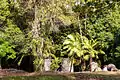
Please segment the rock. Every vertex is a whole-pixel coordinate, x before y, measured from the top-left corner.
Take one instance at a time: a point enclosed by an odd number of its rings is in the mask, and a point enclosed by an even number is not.
[[[106,64],[103,69],[103,71],[108,71],[107,66]]]
[[[45,59],[44,65],[45,71],[50,71],[51,70],[50,67],[52,59]]]
[[[63,66],[62,71],[64,72],[74,72],[73,69],[74,69],[73,64],[71,68],[71,66],[71,62],[69,58],[64,58],[62,62],[62,68]],[[71,71],[69,70],[71,69]]]
[[[101,71],[103,70],[99,67],[98,67],[93,71],[97,72],[95,71]]]
[[[108,71],[117,71],[118,70],[114,64],[109,64],[107,67]]]
[[[91,71],[93,72],[96,71],[94,70],[98,68],[98,64],[96,62],[92,62],[91,65]]]

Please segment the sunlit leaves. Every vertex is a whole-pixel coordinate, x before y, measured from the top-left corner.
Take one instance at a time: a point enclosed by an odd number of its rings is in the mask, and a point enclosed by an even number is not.
[[[97,47],[99,44],[97,40],[88,40],[87,37],[84,41],[84,46],[83,46],[85,50],[86,48],[88,52],[86,52],[90,54],[89,55],[93,56],[91,57],[96,57],[97,59],[98,54],[104,54],[104,51],[100,50],[102,49],[97,49]],[[86,58],[86,57],[85,56],[85,58]]]
[[[14,50],[15,46],[12,45],[8,42],[2,39],[0,39],[0,57],[4,57],[7,56],[9,60],[9,58],[10,58],[14,59],[16,56],[16,52]]]
[[[67,55],[71,56],[78,55],[76,56],[81,57],[83,54],[82,48],[82,44],[80,38],[80,36],[77,32],[76,34],[72,34],[68,35],[66,40],[64,41],[63,45],[64,45],[63,49],[68,50],[66,51],[70,53]]]
[[[75,57],[75,55],[80,58],[82,58],[86,60],[87,60],[91,57],[90,56],[97,58],[98,58],[98,54],[104,54],[104,51],[100,50],[102,49],[97,49],[98,45],[99,47],[99,42],[96,40],[89,40],[87,37],[83,36],[82,36],[78,33],[74,34],[72,34],[68,35],[66,40],[64,41],[63,46],[64,44],[63,48],[66,52],[64,53],[67,53],[69,57]]]
[[[0,0],[0,5],[1,3],[0,8],[0,23],[1,25],[4,20],[5,22],[5,19],[10,15],[9,6],[9,2],[8,4],[7,0]]]

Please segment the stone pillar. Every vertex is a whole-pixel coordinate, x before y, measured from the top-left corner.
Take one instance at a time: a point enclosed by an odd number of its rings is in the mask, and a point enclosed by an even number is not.
[[[51,59],[45,59],[44,65],[45,71],[50,71]]]
[[[71,62],[69,58],[64,58],[62,64],[62,71],[65,72],[70,72],[70,67],[71,69],[71,72],[73,72],[73,66],[72,64],[72,69],[71,66]]]

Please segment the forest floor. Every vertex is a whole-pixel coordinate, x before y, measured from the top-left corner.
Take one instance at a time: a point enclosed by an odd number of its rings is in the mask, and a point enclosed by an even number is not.
[[[120,71],[113,72],[109,71],[106,71],[102,72],[104,71],[98,72],[76,72],[70,73],[56,72],[43,72],[45,73],[35,72],[29,73],[21,70],[11,69],[0,69],[0,78],[8,76],[37,76],[48,75],[52,76],[53,75],[60,75],[65,76],[69,78],[71,78],[75,80],[80,80],[81,79],[82,80],[82,78],[89,78],[89,77],[96,78],[100,78],[100,79],[95,79],[98,80],[104,80],[102,79],[101,78],[103,78],[105,76],[106,77],[107,75],[107,79],[108,78],[112,77],[110,78],[116,77],[114,78],[119,78],[118,80],[120,80],[120,76]],[[89,80],[91,79],[87,79]]]

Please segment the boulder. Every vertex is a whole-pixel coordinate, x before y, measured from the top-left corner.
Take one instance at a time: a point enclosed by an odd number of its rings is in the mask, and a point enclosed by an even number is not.
[[[45,71],[50,71],[51,70],[50,67],[51,63],[51,59],[45,59],[44,65]]]
[[[118,70],[114,64],[108,64],[107,68],[108,70],[109,71],[117,71]]]
[[[103,70],[104,71],[108,71],[107,66],[108,65],[104,65]]]
[[[91,71],[93,72],[96,71],[94,70],[98,68],[98,64],[96,62],[92,62],[91,65]]]
[[[98,67],[93,71],[98,72],[96,71],[101,71],[103,70],[99,67]]]
[[[73,68],[73,64],[71,67],[71,62],[69,58],[64,58],[62,62],[62,71],[64,72],[73,72],[74,66]],[[71,71],[70,70],[71,68]]]

